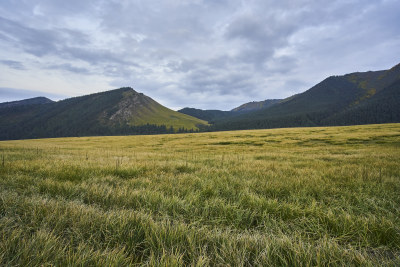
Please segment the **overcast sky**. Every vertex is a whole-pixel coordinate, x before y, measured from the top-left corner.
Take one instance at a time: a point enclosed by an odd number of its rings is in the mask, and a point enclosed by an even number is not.
[[[245,102],[276,98],[283,98],[304,91],[329,76],[359,71],[388,69],[400,62],[400,0],[394,0],[295,0],[290,1],[246,0],[98,0],[0,0],[0,102],[41,95],[47,96],[55,100],[128,86],[151,97],[162,104],[174,109],[188,106],[197,108],[229,110]]]

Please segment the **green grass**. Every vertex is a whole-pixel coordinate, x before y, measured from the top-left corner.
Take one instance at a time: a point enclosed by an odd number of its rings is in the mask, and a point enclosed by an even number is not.
[[[115,266],[135,265],[140,266],[327,266],[400,266],[400,124],[318,128],[302,128],[148,136],[66,138],[0,142],[0,265],[14,266],[78,265]]]
[[[197,130],[199,125],[205,126],[209,124],[206,121],[184,114],[171,110],[161,105],[154,101],[151,106],[144,108],[133,117],[132,122],[133,125],[144,125],[148,124],[161,125],[165,125],[168,127],[173,127],[176,131],[180,128],[191,130],[190,129]]]
[[[208,125],[208,122],[179,112],[174,111],[145,96],[141,96],[143,103],[137,108],[132,116],[129,121],[133,125],[137,126],[149,124],[160,125],[166,125],[169,129],[169,127],[173,127],[176,132],[179,129],[195,130],[199,129],[199,125],[204,126]],[[133,91],[129,91],[124,93],[124,98],[129,98],[129,96],[135,95]]]

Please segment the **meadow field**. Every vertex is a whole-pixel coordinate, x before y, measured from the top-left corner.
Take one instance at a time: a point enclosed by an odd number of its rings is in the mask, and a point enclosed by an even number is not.
[[[0,265],[15,266],[81,265],[86,266],[299,266],[400,266],[400,123],[360,126],[276,129],[166,135],[64,138],[0,142]]]

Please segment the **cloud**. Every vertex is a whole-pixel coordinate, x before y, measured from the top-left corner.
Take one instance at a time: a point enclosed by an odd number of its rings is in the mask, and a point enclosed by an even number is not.
[[[3,52],[0,69],[13,74],[0,82],[2,87],[19,88],[24,77],[41,75],[33,88],[49,86],[45,82],[48,77],[64,81],[63,89],[69,84],[70,90],[59,91],[60,94],[81,95],[105,88],[131,86],[170,107],[181,107],[189,105],[199,108],[230,109],[247,101],[286,97],[304,91],[328,76],[350,72],[390,68],[400,61],[392,55],[397,55],[400,42],[399,15],[400,3],[394,0],[352,1],[337,0],[328,2],[315,0],[285,1],[195,0],[191,1],[173,0],[160,1],[72,0],[67,2],[59,0],[46,0],[18,1],[4,0],[0,8],[0,48]],[[32,88],[32,84],[27,83],[25,88]]]
[[[0,64],[6,65],[7,66],[13,69],[20,70],[26,70],[25,66],[21,62],[12,60],[0,60]]]
[[[61,56],[66,55],[73,55],[73,47],[77,47],[74,45],[81,45],[85,46],[89,44],[89,38],[83,33],[75,30],[59,28],[51,29],[36,29],[18,22],[0,16],[0,33],[3,40],[11,45],[15,45],[24,52],[37,57],[42,57],[48,55],[57,55]],[[84,54],[82,52],[80,56]]]
[[[53,100],[58,100],[66,98],[66,95],[54,94],[40,91],[28,90],[14,88],[10,88],[0,87],[0,102],[6,102],[19,100],[36,97],[40,96],[44,96],[49,98]]]
[[[22,49],[23,51],[36,56],[42,56],[50,52],[57,50],[56,45],[60,40],[55,32],[47,30],[38,30],[27,27],[17,22],[1,17],[0,18],[0,33],[5,36],[4,40],[8,41],[11,45],[15,45]]]
[[[65,64],[57,64],[48,66],[48,69],[55,70],[55,69],[60,70],[62,70],[74,73],[81,74],[90,74],[90,70],[86,68],[74,66],[68,63],[63,63]]]

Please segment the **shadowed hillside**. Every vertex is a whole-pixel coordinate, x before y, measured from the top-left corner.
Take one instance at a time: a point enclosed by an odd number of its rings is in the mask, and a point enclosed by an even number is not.
[[[44,104],[52,103],[53,101],[45,97],[34,97],[36,98],[31,98],[23,100],[15,101],[0,103],[0,108],[7,108],[12,107],[29,105]]]
[[[309,126],[342,125],[374,123],[400,122],[400,105],[396,104],[400,102],[400,64],[388,70],[381,71],[358,73],[354,73],[341,76],[332,76],[328,78],[304,92],[283,100],[278,103],[264,109],[220,120],[215,123],[210,129],[214,130],[248,129],[259,128],[271,128],[288,127]]]
[[[2,108],[0,115],[0,139],[20,139],[52,137],[98,135],[172,133],[178,131],[196,131],[200,125],[206,125],[205,121],[173,111],[161,105],[149,97],[135,91],[131,88],[122,88],[114,90],[64,100],[45,104],[19,105]]]

